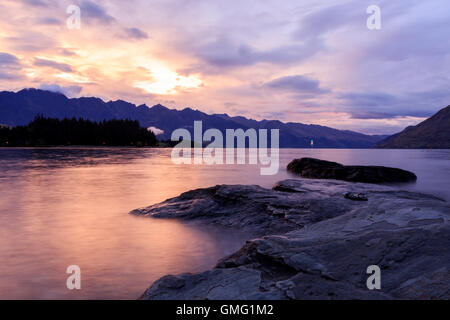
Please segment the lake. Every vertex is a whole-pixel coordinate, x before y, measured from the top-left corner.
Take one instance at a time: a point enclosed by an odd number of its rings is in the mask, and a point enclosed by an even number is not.
[[[306,156],[339,162],[348,165],[380,165],[397,167],[415,172],[419,179],[416,183],[397,186],[403,189],[431,193],[450,201],[450,150],[416,150],[280,149],[280,169],[277,175],[261,177],[259,165],[176,165],[171,162],[169,149],[94,148],[10,149],[0,148],[0,299],[137,299],[151,283],[163,275],[206,270],[214,266],[218,259],[240,248],[248,236],[236,230],[223,232],[212,227],[202,228],[171,220],[162,220],[132,216],[127,213],[136,208],[151,205],[191,189],[219,184],[256,184],[270,188],[278,180],[295,177],[284,170],[292,159]],[[77,264],[81,268],[82,290],[68,290],[66,286],[66,267]]]

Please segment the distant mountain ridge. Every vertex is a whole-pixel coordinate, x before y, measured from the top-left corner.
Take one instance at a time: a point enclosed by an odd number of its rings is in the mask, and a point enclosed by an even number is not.
[[[379,142],[376,146],[379,148],[389,148],[402,149],[400,148],[417,149],[429,148],[438,149],[450,149],[450,105],[439,111],[431,117],[415,126],[408,127],[401,132],[391,136]]]
[[[122,100],[110,101],[106,102],[96,97],[67,98],[64,94],[37,89],[24,89],[18,92],[0,91],[0,123],[12,126],[25,125],[32,121],[36,115],[62,119],[74,117],[97,121],[116,119],[125,119],[138,120],[143,127],[155,127],[165,132],[157,137],[168,141],[174,129],[185,128],[192,133],[194,121],[200,119],[203,123],[203,131],[212,128],[220,129],[224,134],[226,129],[280,129],[280,147],[287,148],[310,147],[310,142],[314,139],[314,147],[323,148],[369,148],[388,136],[368,135],[346,130],[339,130],[323,126],[289,122],[285,123],[275,120],[266,120],[258,121],[239,116],[231,117],[226,114],[215,114],[211,115],[188,108],[181,110],[169,109],[159,104],[152,107],[145,105],[138,106]]]

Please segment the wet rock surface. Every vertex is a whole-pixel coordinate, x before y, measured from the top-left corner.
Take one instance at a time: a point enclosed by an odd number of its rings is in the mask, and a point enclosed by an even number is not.
[[[254,236],[237,252],[220,260],[214,269],[200,273],[165,276],[157,281],[143,294],[142,299],[450,299],[450,207],[448,203],[431,195],[398,190],[387,186],[339,181],[317,180],[292,180],[278,182],[272,191],[258,186],[224,185],[190,191],[161,203],[146,208],[135,210],[130,213],[157,218],[175,218],[200,224],[239,228]],[[369,275],[366,271],[369,265],[378,265],[381,270],[381,290],[369,290],[365,284]],[[368,201],[353,201],[343,197],[344,192],[363,193],[368,196]]]
[[[354,182],[373,183],[399,183],[412,182],[417,180],[416,174],[402,169],[379,166],[345,166],[339,163],[310,158],[302,158],[300,159],[295,159],[289,163],[287,169],[291,172],[305,178],[324,179],[334,179]]]

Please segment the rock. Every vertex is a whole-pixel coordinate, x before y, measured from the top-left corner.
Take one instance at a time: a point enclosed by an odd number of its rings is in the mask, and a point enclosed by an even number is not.
[[[303,158],[299,159],[296,159],[290,162],[287,167],[287,170],[291,172],[299,175],[305,178],[326,179],[334,179],[354,182],[375,183],[399,183],[412,182],[417,180],[417,176],[413,173],[402,169],[379,166],[345,166],[338,163],[311,158]]]
[[[278,182],[274,191],[255,186],[229,186],[225,185],[191,191],[157,205],[131,212],[152,217],[176,218],[201,224],[213,224],[241,229],[258,236],[248,241],[238,252],[220,260],[214,269],[199,273],[164,277],[154,283],[143,295],[142,299],[430,299],[450,299],[450,207],[448,203],[432,195],[403,191],[381,185],[318,180],[290,180]],[[365,283],[369,276],[366,271],[369,265],[378,265],[381,269],[381,290],[369,290]],[[368,196],[368,201],[349,201],[341,196],[345,192],[362,192]]]
[[[258,186],[244,185],[218,185],[213,187],[189,191],[179,196],[145,208],[137,209],[130,213],[137,215],[150,216],[154,218],[176,218],[198,224],[214,225],[242,230],[254,236],[260,236],[270,234],[278,234],[297,229],[312,222],[316,222],[343,214],[359,205],[342,198],[342,193],[347,190],[352,191],[360,190],[365,191],[364,187],[345,185],[339,182],[329,182],[325,188],[322,182],[308,180],[303,182],[296,180],[286,180],[276,184],[276,190],[270,190]],[[329,195],[334,195],[334,200],[330,201]],[[317,191],[321,188],[325,193]]]
[[[368,199],[365,194],[360,193],[356,193],[346,192],[345,191],[344,196],[347,199],[358,201],[368,201]]]
[[[198,299],[219,300],[254,299],[278,299],[282,298],[282,294],[263,292],[258,291],[261,280],[261,272],[253,269],[242,267],[243,268],[223,269],[217,269],[204,272],[197,274],[186,274],[178,276],[166,276],[155,282],[153,286],[146,291],[141,298],[147,300],[156,298],[160,300],[168,299],[173,300]]]

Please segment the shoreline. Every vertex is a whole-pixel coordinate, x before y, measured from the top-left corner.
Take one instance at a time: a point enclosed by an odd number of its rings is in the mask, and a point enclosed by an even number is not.
[[[154,300],[167,299],[230,299],[234,300],[263,299],[421,299],[428,295],[438,299],[450,299],[450,293],[442,286],[450,284],[449,267],[450,259],[450,207],[446,201],[431,195],[401,190],[387,186],[330,180],[303,180],[291,179],[278,182],[272,190],[250,185],[219,185],[214,187],[192,190],[158,204],[145,208],[133,210],[130,214],[155,218],[173,218],[201,225],[226,226],[258,234],[253,238],[249,238],[244,246],[232,255],[220,259],[214,268],[204,272],[191,274],[167,275],[154,282],[144,293],[141,298]],[[374,264],[387,271],[383,273],[383,290],[370,291],[366,287],[366,267]],[[341,193],[345,191],[356,192],[361,191],[368,195],[369,201],[362,202],[345,199]]]

